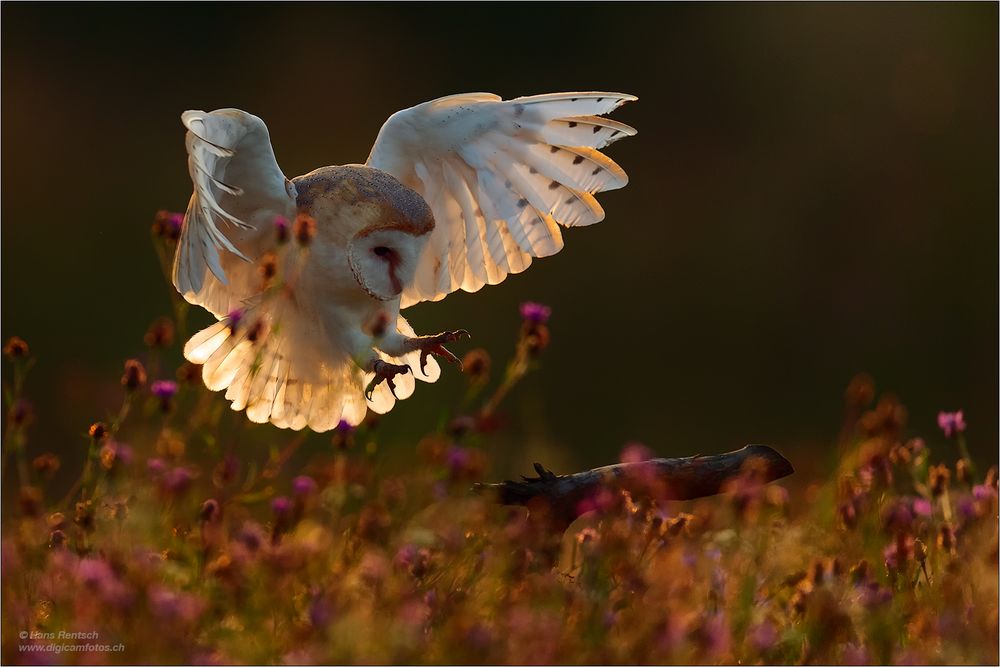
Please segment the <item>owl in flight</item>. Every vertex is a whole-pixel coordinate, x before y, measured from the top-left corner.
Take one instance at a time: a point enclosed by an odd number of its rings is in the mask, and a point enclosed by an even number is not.
[[[444,346],[468,334],[462,330],[418,337],[399,310],[423,301],[436,301],[459,289],[472,292],[526,269],[534,259],[557,253],[563,246],[561,228],[601,222],[605,214],[593,194],[625,186],[626,172],[597,149],[636,132],[625,124],[601,117],[636,97],[620,93],[580,92],[528,96],[505,101],[492,94],[476,93],[443,97],[393,114],[382,127],[365,165],[326,166],[289,181],[278,167],[264,121],[239,109],[184,112],[189,172],[194,184],[173,266],[173,284],[187,301],[211,311],[220,321],[194,335],[185,345],[184,357],[203,366],[203,382],[213,391],[225,390],[234,410],[246,410],[249,420],[294,429],[330,430],[342,420],[358,425],[369,408],[383,414],[414,391],[416,378],[433,383],[441,374],[434,355],[458,362]]]

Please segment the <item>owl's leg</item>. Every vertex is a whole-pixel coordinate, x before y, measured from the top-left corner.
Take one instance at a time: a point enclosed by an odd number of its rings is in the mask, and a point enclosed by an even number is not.
[[[471,338],[469,332],[463,329],[448,331],[436,335],[412,337],[407,337],[402,335],[388,336],[381,342],[380,349],[392,356],[400,356],[416,350],[420,350],[420,371],[426,375],[425,367],[428,357],[432,354],[440,356],[451,363],[456,364],[461,368],[461,363],[458,357],[445,348],[443,344],[457,341],[464,337]]]
[[[374,390],[381,382],[385,381],[392,395],[397,398],[395,392],[395,384],[393,380],[396,375],[412,372],[408,365],[391,364],[375,356],[365,367],[365,371],[374,372],[375,376],[365,389],[365,395],[368,400],[371,400]]]

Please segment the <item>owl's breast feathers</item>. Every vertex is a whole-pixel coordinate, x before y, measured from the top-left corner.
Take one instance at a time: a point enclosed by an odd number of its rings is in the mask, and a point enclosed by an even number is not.
[[[419,194],[386,172],[362,165],[326,166],[292,180],[298,192],[296,203],[299,212],[316,218],[319,235],[324,236],[333,234],[345,241],[362,230],[395,229],[417,236],[428,234],[434,229],[435,222],[431,208]]]

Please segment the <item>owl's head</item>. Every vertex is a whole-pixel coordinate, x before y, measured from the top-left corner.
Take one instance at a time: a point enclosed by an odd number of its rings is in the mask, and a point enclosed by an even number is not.
[[[364,290],[374,298],[385,301],[398,297],[404,289],[414,278],[420,254],[427,239],[427,234],[415,234],[405,228],[372,226],[359,231],[348,243],[348,259],[355,278]]]
[[[298,192],[298,207],[328,224],[320,225],[319,233],[329,235],[331,242],[344,245],[351,270],[359,285],[374,298],[385,301],[398,297],[414,277],[422,250],[434,228],[434,219],[431,209],[421,196],[386,172],[361,165],[347,165],[319,169],[295,180]]]

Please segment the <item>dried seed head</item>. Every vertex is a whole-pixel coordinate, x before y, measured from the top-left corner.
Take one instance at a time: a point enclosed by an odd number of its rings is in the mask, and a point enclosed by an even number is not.
[[[175,374],[178,382],[186,384],[197,384],[201,375],[201,365],[194,364],[186,361],[178,368]]]
[[[210,522],[214,520],[219,516],[220,508],[218,501],[210,498],[203,502],[199,515],[201,520],[205,522]]]
[[[956,536],[953,526],[949,523],[944,523],[940,526],[937,538],[937,545],[943,550],[949,553],[954,554],[956,550]]]
[[[130,359],[125,362],[123,375],[121,379],[121,384],[129,391],[134,391],[146,385],[147,377],[145,369],[141,362],[135,359]]]
[[[117,449],[113,442],[108,442],[103,445],[100,451],[100,459],[102,467],[107,470],[111,470],[114,466],[117,458]]]
[[[316,220],[311,216],[300,213],[296,218],[293,231],[296,241],[303,246],[308,246],[312,241],[315,235],[316,229]]]
[[[51,453],[47,452],[44,454],[39,454],[31,463],[31,467],[44,479],[51,479],[59,469],[59,457]]]
[[[92,501],[88,500],[76,503],[74,521],[80,528],[88,532],[94,530],[94,513]]]
[[[462,360],[462,371],[474,383],[484,383],[488,381],[490,372],[491,362],[491,358],[487,351],[481,348],[475,348],[466,353]]]
[[[152,229],[154,235],[159,238],[175,242],[179,239],[182,229],[184,216],[180,213],[174,213],[164,210],[160,210],[155,214]]]
[[[99,441],[106,437],[108,433],[108,427],[102,422],[95,422],[89,427],[88,433],[92,440]]]
[[[144,341],[147,346],[154,349],[170,347],[174,343],[175,329],[174,324],[171,319],[164,317],[160,317],[151,324],[144,336]]]
[[[31,423],[34,418],[34,411],[30,402],[22,398],[18,398],[12,405],[9,412],[9,419],[12,424],[16,426],[24,426]]]
[[[543,324],[531,324],[530,330],[526,330],[523,335],[524,344],[529,356],[536,356],[548,346],[550,342],[550,335],[548,327]]]
[[[11,361],[16,361],[24,358],[28,356],[30,352],[28,345],[22,338],[13,335],[4,346],[3,351],[4,355]]]
[[[280,215],[275,217],[274,222],[274,227],[278,245],[286,243],[289,239],[289,235],[290,225],[288,219]]]
[[[264,291],[269,288],[277,274],[278,269],[277,260],[277,255],[273,252],[268,252],[260,259],[259,270],[262,278]]]
[[[961,483],[968,484],[972,481],[969,463],[966,459],[960,458],[956,463],[956,479]]]
[[[857,515],[855,507],[853,503],[842,503],[838,508],[838,515],[845,528],[852,529],[857,526]]]
[[[873,378],[867,374],[863,373],[854,377],[849,384],[845,393],[845,400],[848,405],[857,409],[861,409],[869,406],[874,399],[875,391]]]
[[[66,535],[62,529],[55,529],[50,533],[49,544],[50,549],[59,549],[64,547],[66,542]]]
[[[936,497],[940,496],[944,493],[948,486],[950,481],[950,471],[945,464],[942,463],[929,469],[929,484],[932,494]]]
[[[34,486],[25,486],[21,488],[19,500],[22,512],[27,516],[34,517],[39,515],[41,511],[43,501],[43,497],[40,489]]]
[[[257,319],[250,326],[247,331],[246,338],[252,344],[256,344],[262,337],[264,333],[264,323],[262,319]]]
[[[868,580],[870,573],[870,567],[868,561],[862,558],[855,566],[851,568],[849,575],[853,584],[858,585],[862,585]]]

